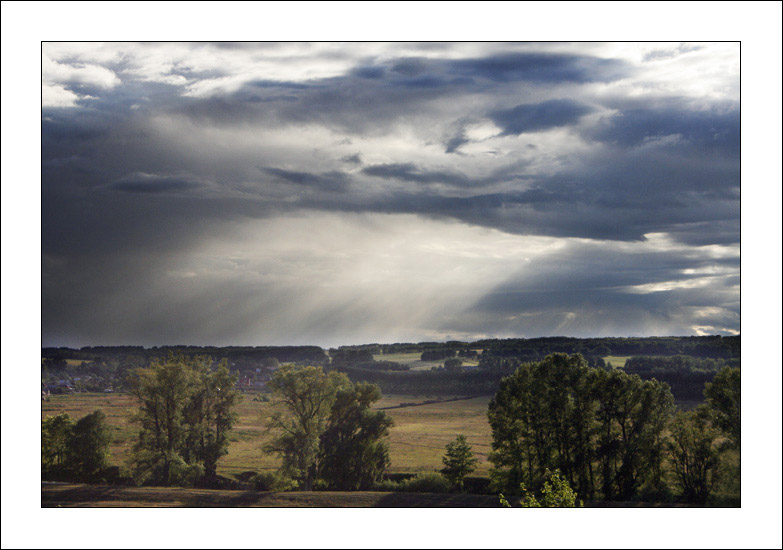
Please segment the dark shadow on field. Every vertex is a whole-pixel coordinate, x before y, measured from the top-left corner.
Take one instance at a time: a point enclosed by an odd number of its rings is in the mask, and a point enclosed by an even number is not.
[[[412,493],[398,492],[396,493],[390,493],[378,499],[374,507],[406,508],[415,507],[441,507],[464,508],[491,507],[501,507],[497,496],[462,494],[420,493]]]

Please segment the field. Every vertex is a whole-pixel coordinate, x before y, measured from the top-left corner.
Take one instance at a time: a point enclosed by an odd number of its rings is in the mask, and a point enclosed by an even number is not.
[[[282,493],[152,487],[124,487],[74,484],[47,484],[42,485],[42,507],[282,507],[471,507],[499,507],[498,497],[491,495],[477,495],[377,492],[294,492]]]
[[[445,359],[426,361],[421,361],[421,352],[412,352],[410,353],[382,354],[372,356],[375,361],[388,361],[410,365],[411,370],[429,370],[433,367],[443,366]],[[478,359],[458,358],[462,360],[462,365],[468,367],[478,365]]]
[[[487,454],[490,450],[491,436],[486,414],[489,397],[479,397],[470,399],[385,410],[395,422],[390,434],[390,472],[407,472],[412,473],[437,470],[443,467],[441,461],[447,443],[461,433],[465,434],[479,460],[475,475],[486,475],[488,469]],[[65,412],[78,419],[96,409],[103,410],[113,431],[113,443],[110,450],[112,464],[123,466],[127,461],[139,427],[130,421],[137,406],[134,398],[126,394],[105,394],[76,393],[52,396],[48,402],[42,403],[42,418]],[[218,470],[219,474],[230,475],[251,470],[255,471],[270,470],[278,466],[278,458],[263,452],[261,448],[270,436],[266,429],[271,411],[270,402],[253,401],[258,395],[247,393],[237,408],[239,419],[232,432],[228,455],[220,459]],[[402,403],[421,402],[436,398],[432,396],[393,395],[383,397],[375,407],[393,407]]]
[[[613,368],[624,368],[626,361],[632,356],[607,356],[603,358],[607,364],[611,363]]]

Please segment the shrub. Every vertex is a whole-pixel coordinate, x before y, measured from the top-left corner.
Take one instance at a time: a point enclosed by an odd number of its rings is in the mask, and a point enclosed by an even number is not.
[[[371,490],[374,491],[388,492],[395,491],[400,491],[403,483],[398,482],[388,479],[384,479],[383,481],[377,482],[373,485]]]
[[[413,492],[421,492],[446,493],[452,491],[452,485],[442,474],[436,473],[426,473],[418,475],[414,478],[402,483],[400,487],[400,491]]]
[[[292,491],[298,487],[298,483],[294,480],[277,472],[272,472],[270,473],[261,473],[254,476],[250,480],[256,490],[261,491],[268,491],[279,492]]]
[[[234,476],[238,481],[243,482],[251,482],[252,478],[258,475],[258,472],[254,471],[245,471],[238,474],[234,474]]]

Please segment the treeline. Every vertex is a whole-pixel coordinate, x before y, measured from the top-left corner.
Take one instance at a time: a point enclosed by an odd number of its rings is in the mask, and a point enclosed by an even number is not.
[[[701,357],[724,358],[739,358],[741,350],[741,336],[717,336],[659,337],[616,337],[594,338],[554,337],[498,339],[485,339],[472,342],[455,341],[382,344],[368,344],[360,346],[344,346],[338,349],[367,349],[372,355],[454,350],[458,355],[461,350],[484,350],[484,355],[502,357],[520,357],[539,360],[552,353],[581,354],[586,357],[592,356],[603,357],[610,355],[626,356],[637,355],[687,355]]]
[[[678,355],[667,357],[663,356],[651,357],[634,356],[628,359],[625,364],[624,371],[630,374],[637,374],[644,380],[654,379],[668,383],[672,392],[678,399],[702,399],[704,384],[711,382],[718,372],[726,367],[740,367],[740,359],[713,359]]]
[[[277,367],[281,363],[314,364],[327,364],[329,359],[324,350],[317,346],[271,346],[249,347],[234,346],[224,347],[200,346],[166,346],[147,348],[139,346],[94,346],[77,349],[69,348],[42,348],[42,359],[41,368],[43,385],[54,384],[62,380],[74,385],[78,389],[89,391],[102,391],[108,388],[115,390],[129,390],[128,375],[136,369],[147,366],[156,361],[164,361],[171,353],[185,357],[210,356],[214,366],[224,359],[232,372],[252,371],[260,367]],[[77,383],[74,378],[82,378]]]
[[[171,353],[179,354],[186,357],[203,356],[210,356],[217,362],[225,358],[229,363],[239,361],[252,361],[256,363],[272,358],[276,359],[280,362],[308,362],[321,364],[329,361],[325,350],[317,346],[229,346],[225,347],[207,346],[182,346],[176,345],[146,348],[139,346],[89,346],[76,349],[63,347],[51,348],[42,348],[42,358],[48,362],[61,364],[67,359],[78,360],[90,362],[131,357],[138,357],[147,363],[153,360],[165,359]]]
[[[342,365],[336,368],[341,372],[345,372],[353,382],[366,382],[377,384],[385,394],[442,395],[492,395],[496,390],[502,378],[509,371],[499,371],[495,372],[483,370],[461,371],[423,371],[391,372],[357,366]]]
[[[704,390],[708,402],[692,413],[675,413],[674,400],[667,384],[656,380],[645,380],[621,371],[590,368],[580,355],[553,354],[540,362],[523,365],[501,382],[500,388],[489,404],[488,415],[493,434],[491,475],[496,488],[507,494],[524,494],[526,489],[539,490],[554,471],[558,471],[581,498],[613,500],[644,499],[658,501],[672,499],[671,486],[676,487],[682,498],[692,502],[704,503],[722,474],[719,435],[726,438],[725,447],[739,451],[740,386],[739,371],[726,366]]]
[[[556,337],[525,339],[491,340],[483,340],[472,343],[473,347],[485,349],[482,355],[504,357],[521,357],[531,359],[540,359],[552,353],[581,354],[585,356],[598,356],[603,357],[611,355],[625,356],[638,355],[687,355],[701,357],[726,358],[740,358],[741,346],[740,336],[723,337],[719,336],[692,336],[688,337],[603,338],[578,338]]]

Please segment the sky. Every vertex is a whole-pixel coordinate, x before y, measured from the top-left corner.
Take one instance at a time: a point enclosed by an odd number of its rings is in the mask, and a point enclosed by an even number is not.
[[[42,43],[42,345],[321,345],[566,335],[576,337],[735,334],[740,331],[740,47],[738,42],[698,43],[77,43]]]

